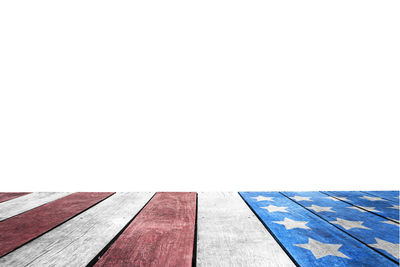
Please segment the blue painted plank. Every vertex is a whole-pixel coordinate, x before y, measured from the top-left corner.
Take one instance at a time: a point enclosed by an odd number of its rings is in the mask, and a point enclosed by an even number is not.
[[[328,221],[335,226],[364,243],[369,245],[373,249],[379,251],[394,261],[399,262],[399,224],[393,222],[385,219],[372,213],[366,212],[362,213],[357,210],[353,209],[353,205],[347,203],[328,196],[320,192],[281,192],[286,196],[295,200],[298,199],[296,202],[305,207],[315,214]],[[319,207],[328,207],[333,212],[319,212]],[[383,243],[390,246],[381,246],[382,241],[383,239]],[[304,199],[307,198],[307,201],[300,199]]]
[[[278,192],[240,192],[240,194],[252,209],[258,216],[298,265],[303,266],[397,266],[397,264],[358,241],[299,205]]]
[[[375,196],[387,199],[388,200],[392,201],[396,203],[399,203],[399,201],[400,191],[362,191],[369,194]],[[400,204],[396,204],[398,205]]]
[[[356,206],[368,211],[379,215],[392,220],[399,222],[399,206],[392,202],[382,198],[377,197],[373,197],[365,193],[357,191],[325,191],[324,193],[335,197],[344,198],[343,200]],[[361,213],[362,211],[358,209]]]

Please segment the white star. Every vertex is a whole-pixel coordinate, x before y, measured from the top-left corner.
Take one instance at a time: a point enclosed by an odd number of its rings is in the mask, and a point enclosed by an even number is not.
[[[310,206],[312,207],[307,207],[305,208],[312,209],[317,212],[321,212],[325,211],[330,212],[336,212],[331,210],[332,207],[323,207],[315,205]]]
[[[367,207],[361,206],[357,207],[353,206],[354,207],[347,207],[350,208],[361,211],[362,212],[370,211],[373,212],[381,212],[377,210],[376,211],[374,207]]]
[[[377,243],[373,244],[368,244],[371,246],[379,249],[384,250],[394,257],[397,258],[399,258],[399,251],[400,249],[399,244],[393,243],[384,240],[378,239],[380,238],[375,238],[375,239]]]
[[[250,197],[257,200],[258,201],[273,201],[273,197],[267,197],[259,195],[260,196],[254,197]]]
[[[310,250],[316,259],[317,259],[330,255],[345,258],[350,259],[349,257],[337,250],[343,245],[339,244],[328,244],[320,242],[311,238],[308,238],[308,243],[304,244],[295,244],[295,247],[296,246]]]
[[[341,226],[345,229],[347,230],[355,228],[368,229],[370,230],[371,229],[362,225],[363,222],[361,221],[355,221],[347,220],[339,218],[338,217],[336,221],[329,221],[332,223],[337,224]]]
[[[400,227],[400,225],[399,224],[389,220],[387,221],[380,221],[383,223],[394,225]]]
[[[305,197],[297,196],[293,196],[295,197],[290,197],[293,199],[297,201],[311,201],[310,198],[311,197]]]
[[[277,212],[275,211],[284,212],[289,212],[286,209],[289,207],[280,207],[272,205],[270,205],[266,207],[260,207],[263,209],[267,209],[269,213],[270,212]]]
[[[282,221],[272,221],[275,223],[280,224],[285,226],[286,230],[289,230],[294,228],[311,229],[305,225],[309,222],[305,221],[298,221],[292,220],[288,218],[284,218],[284,220]]]
[[[399,209],[399,205],[392,205],[392,207],[388,207],[388,208],[395,209]]]
[[[360,198],[372,201],[385,201],[385,200],[379,197],[364,196],[362,197],[360,197]]]

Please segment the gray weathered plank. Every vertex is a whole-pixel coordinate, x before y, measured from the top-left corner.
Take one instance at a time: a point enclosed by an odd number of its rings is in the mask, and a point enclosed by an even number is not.
[[[37,192],[26,195],[4,202],[0,203],[0,221],[2,221],[13,216],[17,215],[37,207],[47,203],[63,197],[71,193],[65,192]]]
[[[236,192],[209,192],[205,193],[198,193],[197,246],[197,265],[200,266],[261,266],[295,266],[288,256],[269,233]]]
[[[88,210],[75,217],[49,232],[12,252],[4,257],[0,259],[0,266],[86,266],[119,232],[140,210],[148,201],[154,193],[142,192],[140,193],[117,193]]]

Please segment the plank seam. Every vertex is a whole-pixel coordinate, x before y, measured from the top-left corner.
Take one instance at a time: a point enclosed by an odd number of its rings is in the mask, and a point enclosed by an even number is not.
[[[321,219],[327,222],[331,225],[343,232],[351,237],[355,239],[369,248],[380,254],[386,258],[392,261],[397,264],[400,263],[390,258],[381,252],[372,247],[371,247],[367,244],[356,237],[347,232],[340,228],[336,225],[333,224],[329,221],[317,214],[317,213],[310,210],[306,208],[306,207],[292,199],[281,192],[278,192],[281,194],[292,201],[300,206],[306,210],[312,213]]]
[[[152,196],[143,206],[136,214],[136,215],[131,218],[127,223],[115,236],[96,256],[85,266],[88,267],[93,267],[98,261],[112,245],[118,238],[126,229],[132,222],[141,212],[148,204],[154,197],[156,194],[155,192]]]
[[[78,213],[74,215],[68,219],[57,225],[53,227],[39,235],[35,237],[21,245],[17,247],[5,254],[0,257],[1,258],[9,254],[23,246],[31,242],[45,234],[49,232],[68,221],[74,218],[84,212],[100,203],[110,197],[115,194],[115,192],[103,199],[93,205]],[[62,199],[61,197],[60,199]]]
[[[301,267],[297,262],[287,250],[280,241],[270,229],[263,221],[258,215],[255,211],[247,202],[240,193],[238,193],[241,198],[244,202],[258,219],[270,234],[278,244],[288,256],[297,267]]]
[[[394,222],[398,224],[399,224],[399,222],[395,220],[384,216],[374,212],[372,212],[357,205],[347,201],[345,201],[337,197],[321,191],[320,192],[331,197],[333,197],[337,199],[353,206],[368,212],[381,217],[387,220],[393,221]]]
[[[196,191],[196,209],[195,220],[194,235],[193,248],[192,263],[192,267],[196,267],[197,265],[197,235],[198,211],[198,194]]]

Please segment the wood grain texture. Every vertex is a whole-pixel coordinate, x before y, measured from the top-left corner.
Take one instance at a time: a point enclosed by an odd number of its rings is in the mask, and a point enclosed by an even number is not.
[[[142,193],[117,193],[91,208],[40,237],[12,252],[0,259],[0,266],[86,266],[123,228],[140,210],[149,200],[154,193],[140,192]]]
[[[236,192],[209,192],[198,194],[197,246],[197,266],[217,266],[221,267],[258,266],[262,267],[271,266],[295,266],[288,256]]]
[[[114,267],[125,266],[172,266],[176,267],[187,266],[192,266],[192,262],[194,237],[196,210],[196,193],[157,193],[153,198],[125,230],[100,259],[95,266],[110,266]]]
[[[345,202],[349,203],[355,206],[372,213],[376,214],[385,218],[399,223],[400,217],[398,206],[396,209],[394,203],[385,199],[378,200],[374,200],[366,199],[364,198],[369,196],[368,194],[357,191],[324,191],[323,193],[327,194],[331,196],[341,198],[345,197],[346,198]]]
[[[281,192],[285,195],[309,210],[311,212],[331,223],[334,226],[338,228],[361,241],[372,249],[379,251],[394,261],[398,263],[398,259],[386,251],[370,245],[376,243],[376,238],[395,244],[399,244],[399,237],[400,235],[399,226],[387,223],[388,221],[372,213],[366,212],[361,212],[357,209],[353,209],[354,206],[343,201],[332,198],[328,198],[327,195],[320,192]],[[333,212],[316,212],[315,210],[308,208],[313,205],[325,207],[330,207]],[[294,196],[307,197],[309,201],[295,201]]]
[[[29,192],[1,192],[0,195],[0,203],[6,201],[19,197],[25,195],[29,194]]]
[[[80,213],[102,200],[113,194],[114,193],[75,193],[46,204],[39,207],[0,222],[0,257],[3,256],[19,247],[29,241],[41,235],[57,226],[67,220]]]
[[[400,198],[399,200],[400,195],[400,191],[363,191],[363,193],[366,193],[373,196],[380,197],[384,198],[397,204],[398,205]]]
[[[240,192],[240,193],[253,210],[290,254],[295,261],[301,266],[319,266],[323,267],[332,266],[398,266],[396,263],[345,233],[298,204],[291,199],[278,192]],[[330,211],[320,211],[319,214],[327,213]],[[309,201],[298,201],[302,202],[310,202]]]
[[[4,202],[0,203],[0,221],[2,221],[9,218],[27,211],[68,195],[71,193],[65,192],[37,192],[29,194]]]

